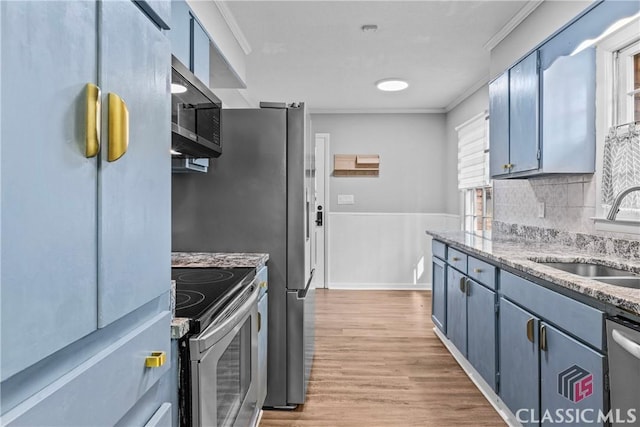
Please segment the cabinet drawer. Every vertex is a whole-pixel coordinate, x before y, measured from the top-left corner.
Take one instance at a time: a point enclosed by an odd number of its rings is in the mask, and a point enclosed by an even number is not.
[[[144,394],[168,371],[170,364],[170,311],[165,311],[155,316],[55,381],[7,413],[3,415],[3,425],[12,426],[32,426],[36,425],[65,426],[113,425],[129,411]],[[161,367],[151,368],[145,366],[146,357],[155,351],[164,351],[167,357],[166,361]]]
[[[534,313],[581,339],[601,350],[604,348],[604,316],[602,312],[594,308],[505,271],[500,271],[500,286],[503,295]]]
[[[447,260],[448,264],[452,266],[462,272],[466,274],[467,270],[467,255],[464,253],[456,250],[449,247],[447,253]]]
[[[258,285],[262,287],[267,287],[268,285],[268,269],[265,265],[257,271],[255,280]]]
[[[441,259],[446,260],[446,245],[440,241],[432,240],[432,253],[433,255],[438,257]]]
[[[470,256],[468,258],[468,276],[472,278],[478,282],[492,289],[496,290],[496,267],[483,261],[477,259]]]

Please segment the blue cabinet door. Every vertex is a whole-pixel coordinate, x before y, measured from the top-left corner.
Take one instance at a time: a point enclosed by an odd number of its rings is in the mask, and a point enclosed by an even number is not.
[[[507,166],[509,163],[509,71],[506,71],[489,85],[489,99],[490,121],[489,133],[490,143],[490,173],[492,177],[508,174],[509,170]]]
[[[597,413],[604,410],[605,402],[603,373],[604,369],[604,356],[594,351],[549,325],[542,323],[540,334],[540,338],[542,342],[540,356],[540,371],[541,381],[540,385],[541,405],[541,425],[546,426],[557,425],[551,417],[542,416],[548,413],[555,416],[559,411],[567,414],[581,412],[590,419],[580,421],[580,424],[599,425],[605,424],[595,422],[591,424],[590,420],[597,420]]]
[[[105,146],[101,157],[99,181],[99,216],[98,317],[99,327],[103,327],[166,292],[170,289],[170,200],[171,178],[170,149],[170,44],[163,34],[130,2],[101,2],[101,39],[100,81],[103,91],[119,95],[127,105],[129,121],[129,142],[127,152],[116,161],[108,162],[106,149],[111,142],[108,135],[108,107],[104,109],[103,139]]]
[[[446,295],[447,307],[446,315],[447,335],[449,339],[466,358],[467,355],[467,297],[464,289],[464,285],[460,286],[466,279],[464,275],[451,267],[447,266],[447,291]]]
[[[509,70],[509,161],[511,165],[510,172],[514,173],[539,169],[538,151],[539,145],[538,107],[539,100],[538,51],[535,51],[521,61]]]
[[[190,9],[184,0],[173,0],[171,3],[171,29],[168,34],[171,42],[171,52],[180,62],[188,68],[191,67],[191,19]]]
[[[538,340],[538,332],[539,320],[534,316],[501,297],[500,302],[499,329],[499,348],[500,376],[499,395],[506,405],[516,416],[520,414],[521,420],[533,422],[526,422],[523,424],[527,426],[538,425],[532,421],[539,419],[539,378],[538,369],[539,363]],[[528,337],[528,328],[530,333]]]
[[[442,332],[446,334],[446,282],[445,265],[443,261],[433,256],[432,263],[432,319],[434,323]]]
[[[496,386],[496,317],[495,309],[496,299],[494,292],[473,281],[469,280],[467,282],[469,287],[467,301],[467,322],[468,326],[467,333],[467,358],[488,384],[495,390]]]
[[[1,158],[1,314],[0,373],[3,380],[95,330],[96,326],[97,217],[96,158],[85,158],[86,118],[86,83],[97,83],[97,59],[96,4],[92,2],[21,2],[0,2],[2,51],[1,126],[2,153]]]
[[[207,34],[196,19],[192,18],[192,28],[193,40],[192,38],[193,47],[192,54],[193,52],[192,70],[195,76],[199,78],[206,86],[209,86],[210,54],[210,42]]]

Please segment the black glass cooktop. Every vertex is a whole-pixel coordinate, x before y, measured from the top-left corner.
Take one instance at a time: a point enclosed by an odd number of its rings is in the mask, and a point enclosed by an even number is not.
[[[192,319],[192,331],[196,333],[205,328],[216,313],[220,312],[238,291],[251,282],[255,272],[255,268],[172,268],[172,279],[176,281],[176,317],[183,317]]]

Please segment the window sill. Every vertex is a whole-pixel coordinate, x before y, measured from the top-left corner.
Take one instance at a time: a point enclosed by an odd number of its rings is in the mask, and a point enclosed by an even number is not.
[[[637,235],[640,235],[640,221],[631,219],[617,219],[614,221],[608,220],[605,218],[591,218],[595,224],[595,228],[597,231],[601,231],[621,233]]]

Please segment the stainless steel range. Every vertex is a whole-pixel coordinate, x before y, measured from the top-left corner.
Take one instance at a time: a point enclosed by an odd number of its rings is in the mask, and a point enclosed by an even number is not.
[[[245,427],[256,424],[259,411],[258,404],[258,334],[259,322],[257,302],[262,288],[255,281],[255,268],[218,269],[214,268],[173,268],[172,277],[176,282],[176,317],[190,318],[190,335],[180,341],[180,426],[232,426]]]

